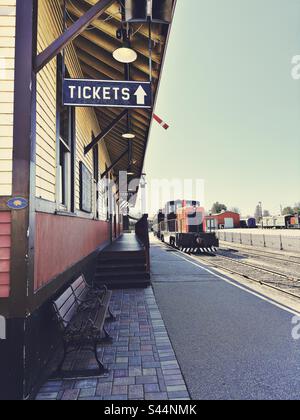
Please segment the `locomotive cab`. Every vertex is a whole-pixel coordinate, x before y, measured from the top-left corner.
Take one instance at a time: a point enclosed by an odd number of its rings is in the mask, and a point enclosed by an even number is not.
[[[182,250],[193,252],[201,251],[206,252],[214,251],[219,245],[218,238],[214,232],[207,232],[205,220],[205,211],[198,201],[177,200],[167,203],[164,210],[164,221],[160,223],[159,233],[157,236],[163,241]]]
[[[206,232],[205,213],[204,207],[197,206],[192,207],[185,207],[177,211],[178,227],[178,231],[176,237],[176,245],[180,248],[186,250],[200,251],[205,252],[213,250],[219,246],[219,242],[215,234]]]

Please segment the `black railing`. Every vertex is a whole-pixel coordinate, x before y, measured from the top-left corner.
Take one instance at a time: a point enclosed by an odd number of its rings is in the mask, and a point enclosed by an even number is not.
[[[146,214],[136,223],[135,228],[135,232],[138,238],[144,246],[145,248],[146,253],[147,271],[150,272],[150,243],[149,234],[148,215]]]

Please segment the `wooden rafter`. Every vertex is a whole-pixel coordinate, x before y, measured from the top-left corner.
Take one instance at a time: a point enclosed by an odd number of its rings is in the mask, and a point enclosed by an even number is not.
[[[85,147],[84,153],[86,154],[91,150],[102,140],[110,133],[123,118],[127,115],[128,115],[128,112],[129,111],[125,110],[120,114],[106,126],[106,128],[96,137],[95,137],[89,145]]]
[[[127,148],[122,154],[122,155],[117,158],[114,162],[101,176],[102,179],[106,177],[114,168],[128,153],[129,152],[129,148]]]
[[[65,47],[78,36],[90,25],[93,20],[97,18],[103,14],[106,9],[113,4],[115,0],[100,0],[92,7],[82,16],[69,28],[57,39],[51,44],[41,53],[37,56],[35,64],[35,71],[38,72],[46,65],[56,56],[61,52],[64,47]]]
[[[124,65],[113,59],[113,52],[123,45],[123,40],[117,37],[117,30],[121,28],[122,16],[119,2],[106,0],[106,5],[98,15],[88,23],[86,18],[91,11],[101,3],[104,4],[104,0],[67,0],[67,30],[59,40],[57,44],[50,45],[38,58],[37,67],[43,66],[47,50],[53,55],[66,46],[65,39],[72,40],[84,78],[103,80],[126,80],[126,71],[124,71]],[[113,169],[115,173],[127,167],[128,161],[126,154],[120,158],[123,153],[124,148],[128,146],[122,136],[127,127],[125,119],[119,121],[112,129],[105,133],[111,122],[117,118],[123,110],[115,108],[95,108],[95,113],[102,131],[99,141],[104,142],[112,162],[115,162]],[[132,159],[135,163],[130,166],[139,175],[142,169],[152,116],[152,111],[143,109],[132,109],[130,113],[131,128],[136,136],[132,143]],[[133,81],[149,81],[149,32],[147,24],[131,24],[133,35],[130,40],[132,48],[139,54],[136,61],[130,65],[130,76]],[[153,96],[156,97],[169,30],[168,25],[152,24],[152,32]],[[81,28],[69,38],[69,34],[76,26]],[[84,26],[81,26],[84,18]],[[105,136],[101,137],[104,131]]]

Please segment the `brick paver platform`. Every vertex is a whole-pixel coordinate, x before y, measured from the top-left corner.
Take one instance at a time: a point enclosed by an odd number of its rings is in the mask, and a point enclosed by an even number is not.
[[[50,381],[44,385],[37,397],[40,400],[152,400],[172,400],[189,399],[189,395],[179,366],[160,313],[151,287],[145,290],[122,290],[114,292],[111,306],[117,317],[117,322],[110,324],[108,328],[115,341],[110,346],[99,347],[99,354],[105,364],[110,370],[109,376],[79,380],[72,380]],[[95,367],[95,362],[90,353],[80,353],[69,358],[68,365],[78,368]]]

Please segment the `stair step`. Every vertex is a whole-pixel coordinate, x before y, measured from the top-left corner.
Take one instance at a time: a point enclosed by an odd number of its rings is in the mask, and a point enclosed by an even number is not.
[[[142,258],[144,259],[133,260],[129,259],[129,260],[118,259],[112,260],[113,259],[103,261],[99,260],[97,260],[97,264],[95,265],[98,267],[105,267],[110,266],[117,267],[121,267],[121,266],[125,268],[128,267],[132,267],[137,266],[146,265],[146,258]]]
[[[119,273],[115,271],[107,272],[100,272],[102,273],[97,272],[95,276],[95,280],[102,279],[124,279],[133,278],[131,279],[144,278],[148,274],[145,269],[145,271],[140,272],[136,271],[129,272],[131,271]]]
[[[124,264],[116,265],[118,264],[98,265],[97,264],[96,273],[100,272],[106,272],[110,271],[112,272],[114,271],[119,273],[122,272],[131,272],[138,271],[136,272],[146,271],[146,264],[144,263],[140,263],[142,264],[137,264],[133,265],[129,264],[128,265]]]
[[[134,252],[128,251],[130,252],[108,252],[100,253],[98,259],[98,261],[108,261],[112,260],[116,261],[123,260],[127,261],[128,260],[134,260],[145,259],[146,257],[145,252],[143,251],[138,252]]]
[[[100,279],[95,278],[95,285],[100,286],[105,284],[110,290],[124,288],[122,289],[131,288],[145,288],[149,286],[151,284],[150,279],[150,273],[145,273],[143,278],[124,278],[126,279],[121,278],[117,279],[118,278],[112,279]]]

